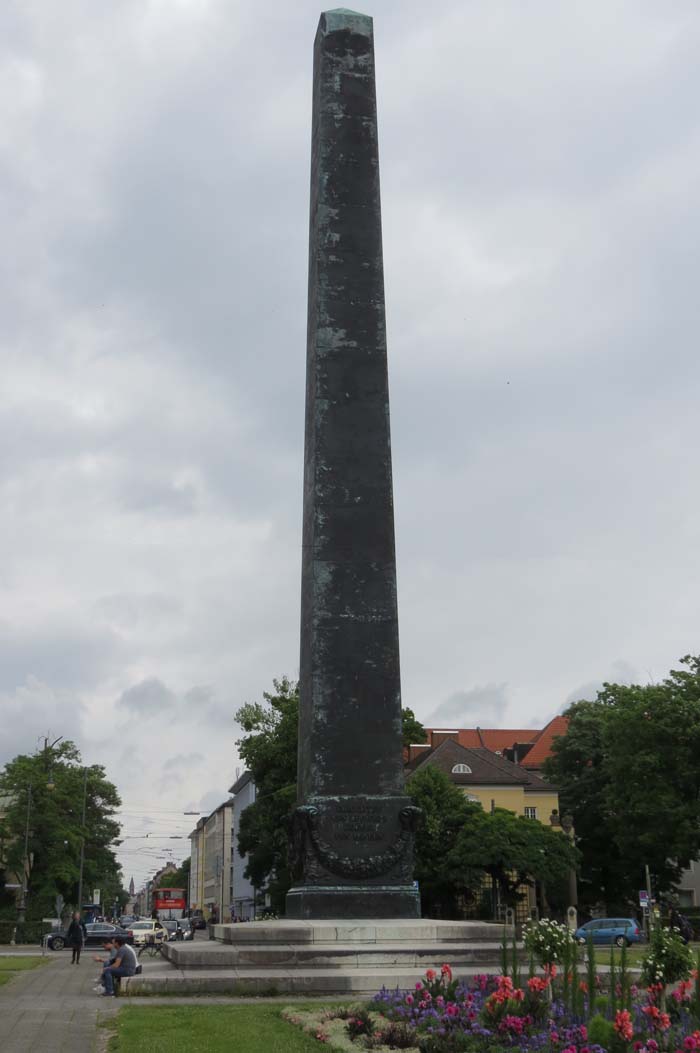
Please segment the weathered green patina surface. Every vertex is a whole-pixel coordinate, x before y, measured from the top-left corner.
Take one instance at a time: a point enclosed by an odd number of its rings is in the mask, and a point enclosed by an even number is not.
[[[398,626],[374,56],[372,18],[343,9],[323,13],[315,39],[311,183],[300,688],[299,806],[294,817],[293,849],[296,883],[288,895],[287,914],[293,917],[415,917],[419,914],[418,896],[412,885],[413,840],[416,814],[404,792],[401,741],[401,707]]]

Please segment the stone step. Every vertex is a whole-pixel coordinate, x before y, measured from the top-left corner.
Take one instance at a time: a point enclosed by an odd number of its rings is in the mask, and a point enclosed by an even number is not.
[[[174,968],[146,968],[141,976],[128,978],[122,981],[122,995],[180,995],[215,994],[232,996],[290,994],[297,996],[311,995],[372,996],[385,987],[389,989],[413,989],[417,981],[423,978],[423,966],[415,968],[359,968],[311,969],[297,968],[257,969],[249,968],[227,969],[200,969],[183,972]],[[455,976],[466,978],[484,972],[483,968],[465,967],[455,970]]]
[[[502,938],[503,926],[495,923],[474,921],[445,921],[433,919],[400,919],[378,920],[352,919],[328,919],[311,921],[279,919],[275,921],[214,925],[214,935],[217,941],[237,944],[260,943],[305,944],[344,943],[408,943],[412,945],[421,941],[431,941],[443,943],[481,941],[497,942]]]
[[[337,968],[354,969],[368,967],[396,966],[421,969],[439,967],[446,961],[452,966],[482,963],[497,966],[501,960],[501,944],[492,942],[442,943],[435,941],[418,941],[409,947],[404,943],[394,943],[276,944],[251,944],[239,946],[218,943],[182,944],[165,944],[164,953],[173,965],[185,971],[220,968],[293,968],[299,966],[309,969]]]

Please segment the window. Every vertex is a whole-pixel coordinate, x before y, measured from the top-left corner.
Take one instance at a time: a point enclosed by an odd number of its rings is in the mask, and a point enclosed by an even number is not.
[[[537,810],[536,806],[525,806],[524,811],[525,817],[529,819],[537,819]]]
[[[472,770],[469,766],[463,763],[458,763],[453,766],[452,770],[452,774],[471,774]]]

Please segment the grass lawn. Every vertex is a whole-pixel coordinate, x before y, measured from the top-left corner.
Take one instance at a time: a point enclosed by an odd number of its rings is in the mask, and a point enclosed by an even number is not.
[[[9,982],[13,977],[19,973],[45,964],[48,960],[47,958],[38,956],[25,957],[15,956],[0,957],[0,986]]]
[[[120,1009],[115,1022],[115,1032],[110,1042],[110,1053],[236,1053],[312,1053],[329,1047],[304,1034],[296,1027],[283,1021],[280,1014],[285,1005],[260,1003],[228,1006],[183,1006],[125,1007]]]
[[[648,952],[650,946],[646,943],[632,945],[628,947],[626,956],[628,968],[639,968],[639,963]],[[611,947],[607,945],[595,945],[595,958],[597,966],[609,966]],[[700,949],[700,943],[693,942],[689,945],[695,960]],[[619,966],[621,959],[621,950],[615,946],[614,951],[615,966]],[[584,967],[586,947],[581,947],[580,967]]]

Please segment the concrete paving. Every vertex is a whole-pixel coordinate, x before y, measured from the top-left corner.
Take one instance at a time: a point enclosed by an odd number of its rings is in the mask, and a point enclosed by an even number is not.
[[[5,1053],[95,1053],[99,1020],[107,1019],[117,1011],[117,999],[103,998],[92,991],[100,968],[91,959],[91,952],[83,954],[80,965],[71,965],[70,953],[57,953],[48,960],[48,964],[21,973],[0,989],[0,1049]]]

